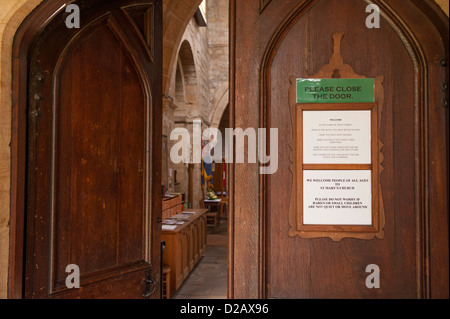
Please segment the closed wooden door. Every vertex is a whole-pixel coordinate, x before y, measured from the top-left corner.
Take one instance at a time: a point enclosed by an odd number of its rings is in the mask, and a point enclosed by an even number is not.
[[[76,1],[79,11],[80,28],[69,28],[67,21],[75,22],[77,11],[66,12],[62,7],[44,27],[29,55],[29,103],[26,250],[25,298],[158,298],[160,289],[160,210],[161,80],[161,2],[132,0],[100,1]]]
[[[261,175],[257,164],[235,164],[232,170],[233,246],[232,297],[271,298],[448,298],[448,147],[447,77],[448,73],[448,19],[433,1],[369,1],[380,8],[380,28],[365,24],[373,10],[367,10],[368,1],[354,0],[327,0],[261,1],[232,1],[233,66],[232,71],[232,106],[235,128],[278,128],[278,170],[272,175]],[[298,184],[299,165],[297,156],[303,149],[299,146],[296,110],[301,106],[292,101],[292,86],[297,78],[375,78],[375,101],[378,108],[376,152],[379,173],[371,194],[377,193],[377,231],[356,229],[344,233],[338,227],[320,228],[320,232],[305,233],[296,225],[304,184]],[[374,286],[374,276],[378,276],[379,285]]]

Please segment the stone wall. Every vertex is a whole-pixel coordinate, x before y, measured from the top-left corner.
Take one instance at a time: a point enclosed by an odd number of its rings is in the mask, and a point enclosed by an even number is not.
[[[449,0],[435,0],[435,2],[439,4],[439,5],[446,14],[448,17],[449,15]]]
[[[170,134],[174,127],[179,127],[188,129],[192,137],[192,124],[194,120],[200,120],[202,124],[202,130],[210,127],[214,112],[220,112],[216,117],[221,117],[223,109],[218,111],[217,105],[223,98],[224,94],[228,92],[228,71],[229,67],[228,32],[228,0],[207,0],[207,27],[202,27],[198,25],[195,18],[191,19],[182,37],[178,51],[178,58],[171,67],[172,73],[164,110],[163,135],[167,137],[168,150],[170,154],[170,149],[177,141],[170,141]],[[162,173],[164,184],[168,186],[169,191],[185,193],[188,199],[188,167],[184,164],[173,164],[165,153],[163,157],[164,168]],[[201,189],[201,165],[194,164],[193,188],[194,192],[192,206],[197,208],[203,196]],[[174,182],[175,170],[177,175],[177,186]]]

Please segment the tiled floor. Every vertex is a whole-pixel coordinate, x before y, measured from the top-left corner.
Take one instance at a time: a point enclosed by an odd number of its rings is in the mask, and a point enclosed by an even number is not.
[[[207,248],[203,257],[189,276],[178,290],[172,297],[172,299],[227,299],[227,249],[226,244],[227,234],[226,229],[227,227],[226,218],[222,218],[217,227],[213,229],[208,229],[207,234]]]

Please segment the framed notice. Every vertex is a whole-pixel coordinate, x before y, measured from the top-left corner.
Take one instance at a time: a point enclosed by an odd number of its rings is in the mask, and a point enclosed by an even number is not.
[[[312,104],[296,104],[296,165],[297,231],[304,237],[339,237],[339,236],[364,238],[366,233],[370,236],[379,231],[379,209],[378,190],[379,170],[378,117],[377,103],[352,103]]]
[[[372,225],[372,197],[371,170],[308,170],[303,172],[303,225]]]
[[[384,100],[383,75],[371,78],[356,73],[350,65],[345,63],[340,50],[343,33],[333,33],[333,53],[328,63],[322,66],[318,72],[305,78],[290,75],[289,106],[293,134],[290,144],[290,170],[292,174],[292,186],[289,207],[289,237],[316,238],[327,237],[337,241],[347,237],[367,240],[384,237],[385,218],[380,180],[383,158],[382,152],[383,144],[379,138],[380,123]]]
[[[311,110],[303,112],[303,164],[371,164],[372,160],[371,155],[371,110]]]

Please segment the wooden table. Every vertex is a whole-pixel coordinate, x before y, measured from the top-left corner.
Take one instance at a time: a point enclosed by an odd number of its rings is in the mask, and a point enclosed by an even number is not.
[[[215,228],[217,226],[219,219],[222,215],[222,210],[221,199],[216,199],[214,200],[204,200],[204,204],[206,209],[208,209],[207,218],[207,224],[210,225],[212,224]],[[215,208],[214,210],[211,208]]]
[[[204,200],[204,202],[205,208],[206,208],[211,212],[213,212],[210,208],[214,207],[215,209],[216,207],[216,211],[221,217],[222,213],[222,204],[221,206],[222,199],[218,198],[219,199],[211,200]]]
[[[170,277],[171,275],[170,286],[171,294],[175,292],[181,285],[203,255],[206,248],[206,217],[207,209],[190,209],[180,214],[172,216],[170,219],[175,219],[179,216],[188,216],[183,225],[166,225],[163,220],[163,227],[161,236],[161,240],[165,241],[166,246],[163,256],[163,263],[171,268]],[[167,229],[171,226],[172,229]]]

